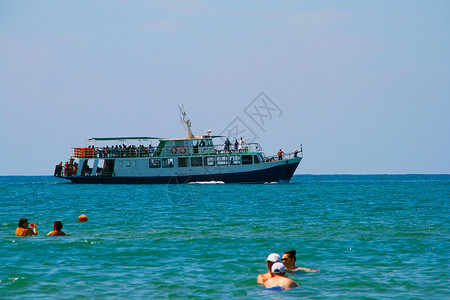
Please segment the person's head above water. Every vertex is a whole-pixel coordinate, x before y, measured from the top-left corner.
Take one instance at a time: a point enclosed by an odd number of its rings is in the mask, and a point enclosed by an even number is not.
[[[55,221],[53,225],[53,229],[59,231],[61,230],[63,226],[61,221]]]
[[[273,274],[284,275],[286,272],[285,265],[284,267],[283,263],[277,262],[273,264],[271,270]]]
[[[296,258],[296,250],[290,250],[292,251],[285,252],[282,256],[282,261],[288,268],[289,269],[292,265],[292,268],[295,264]]]
[[[28,220],[25,218],[21,218],[19,221],[19,226],[17,227],[26,228],[28,227]]]
[[[292,251],[288,251],[283,254],[283,257],[286,255],[290,256],[288,257],[293,257],[295,260],[296,256],[296,250],[290,250]]]
[[[277,262],[281,262],[281,258],[279,254],[275,253],[273,253],[269,255],[266,260],[267,267],[269,271],[270,273],[271,271],[272,265]]]
[[[266,263],[269,262],[275,263],[276,262],[281,262],[281,258],[279,254],[275,253],[271,253],[268,257],[267,256]]]

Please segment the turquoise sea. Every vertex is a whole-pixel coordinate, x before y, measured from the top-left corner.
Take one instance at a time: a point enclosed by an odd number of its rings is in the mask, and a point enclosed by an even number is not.
[[[156,298],[227,299],[231,298],[292,299],[302,298],[325,299],[333,298],[348,299],[374,298],[417,299],[450,299],[449,265],[450,243],[450,175],[295,175],[290,184],[197,184],[175,185],[77,185],[51,177],[0,177],[0,299],[111,298],[149,299]],[[300,284],[300,288],[279,292],[266,292],[256,282],[257,274],[266,272],[265,259],[272,252],[282,253],[293,249],[297,250],[297,266],[320,270],[316,273],[296,274],[289,276]],[[37,223],[38,237],[16,237],[14,233],[21,216]],[[67,237],[47,237],[54,220],[62,220]],[[76,220],[80,214],[88,215],[88,222],[82,224]]]

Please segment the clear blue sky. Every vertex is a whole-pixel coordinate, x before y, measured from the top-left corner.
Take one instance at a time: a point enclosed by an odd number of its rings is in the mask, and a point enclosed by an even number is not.
[[[192,118],[194,133],[199,134],[209,129],[218,134],[238,117],[256,134],[267,155],[274,154],[280,147],[287,153],[303,144],[304,158],[297,174],[450,173],[450,1],[97,1],[5,1],[0,1],[0,175],[38,175],[53,174],[55,164],[66,160],[71,147],[83,146],[88,137],[137,136],[181,137],[187,135],[179,121],[177,104],[184,104],[188,112],[204,119]],[[281,110],[259,128],[244,111],[263,90]]]

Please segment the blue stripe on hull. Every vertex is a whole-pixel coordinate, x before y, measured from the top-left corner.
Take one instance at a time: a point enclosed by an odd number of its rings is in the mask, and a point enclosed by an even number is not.
[[[292,163],[261,170],[246,172],[222,174],[212,174],[188,176],[177,176],[155,177],[108,177],[94,176],[63,177],[61,177],[72,181],[72,183],[95,184],[174,184],[204,181],[222,181],[226,183],[262,183],[267,182],[290,181],[299,163]]]

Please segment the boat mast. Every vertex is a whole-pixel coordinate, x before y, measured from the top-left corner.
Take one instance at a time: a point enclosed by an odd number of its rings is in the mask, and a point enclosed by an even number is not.
[[[186,124],[188,132],[188,138],[194,138],[194,136],[191,130],[191,123],[187,116],[186,117],[186,112],[184,111],[184,107],[182,104],[180,107],[179,105],[180,113],[180,118],[181,122]]]

